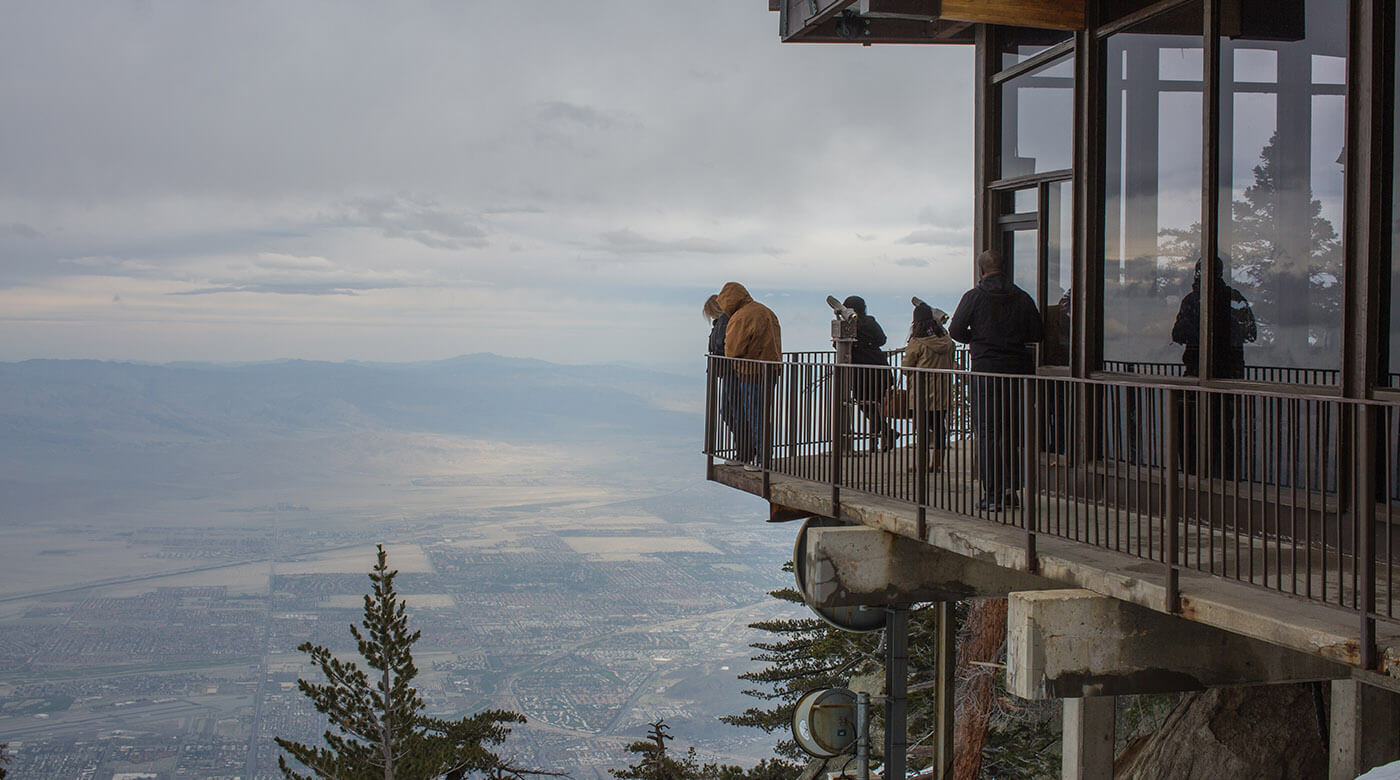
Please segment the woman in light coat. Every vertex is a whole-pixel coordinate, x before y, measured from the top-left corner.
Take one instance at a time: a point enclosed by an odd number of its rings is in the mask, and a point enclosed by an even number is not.
[[[914,307],[909,340],[904,352],[903,367],[954,370],[954,342],[944,328],[948,315],[921,302]],[[941,473],[948,445],[947,414],[952,402],[952,376],[946,373],[925,374],[923,378],[927,402],[927,421],[931,454],[929,471]]]

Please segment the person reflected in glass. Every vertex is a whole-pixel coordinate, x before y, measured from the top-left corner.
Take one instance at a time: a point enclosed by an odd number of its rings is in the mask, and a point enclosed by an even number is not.
[[[948,319],[947,313],[921,302],[914,306],[909,338],[904,353],[903,366],[907,368],[939,369],[940,373],[922,374],[922,385],[926,398],[926,421],[930,451],[929,472],[941,474],[948,446],[947,413],[952,401],[952,375],[940,372],[955,370],[954,356],[955,344],[943,326]],[[911,393],[920,386],[914,379],[914,372],[909,372]],[[911,405],[917,410],[917,406],[911,397]],[[909,472],[916,468],[910,465]]]
[[[737,402],[733,417],[738,429],[736,434],[738,454],[746,470],[755,471],[764,467],[763,434],[764,422],[767,418],[778,376],[778,362],[782,361],[780,324],[777,317],[769,308],[754,300],[744,286],[737,282],[727,282],[718,295],[719,308],[730,318],[725,330],[724,355],[742,360],[735,366],[736,394]]]
[[[885,370],[866,368],[855,369],[848,385],[853,399],[868,419],[872,438],[871,451],[889,452],[894,449],[897,433],[882,413],[881,402],[894,383],[888,360],[882,349],[887,340],[886,335],[874,317],[867,313],[865,300],[852,294],[841,303],[856,314],[856,340],[852,346],[851,363],[860,366],[882,366]]]
[[[1214,378],[1241,379],[1245,376],[1244,345],[1257,340],[1257,325],[1251,305],[1242,293],[1224,280],[1223,262],[1214,264],[1212,295],[1213,311],[1209,323]],[[1207,460],[1215,462],[1210,472],[1217,477],[1234,478],[1236,470],[1236,442],[1244,432],[1236,429],[1236,397],[1226,393],[1204,394],[1208,400],[1208,419],[1213,421],[1210,437],[1218,441],[1219,454]],[[1172,331],[1172,341],[1183,346],[1183,374],[1189,377],[1200,376],[1202,262],[1197,260],[1191,289],[1183,298]],[[1186,472],[1196,474],[1198,393],[1188,390],[1185,394],[1182,418],[1182,452]]]
[[[973,421],[977,444],[977,463],[984,496],[977,508],[986,512],[1018,505],[1016,493],[1021,487],[1022,432],[1020,421],[1020,380],[1012,377],[981,376],[977,374],[1034,374],[1034,358],[1029,345],[1041,341],[1043,328],[1040,313],[1031,297],[1010,280],[1003,257],[996,250],[986,250],[975,261],[980,281],[962,297],[949,325],[949,334],[957,341],[968,344],[971,352]]]
[[[731,364],[726,361],[714,361],[710,364],[715,371],[716,391],[715,401],[719,418],[732,435],[738,435],[738,426],[736,420],[736,413],[739,408],[739,401],[735,395],[737,388]],[[718,294],[712,294],[706,301],[703,307],[703,314],[711,325],[708,343],[708,355],[725,358],[725,338],[730,316],[720,307]]]

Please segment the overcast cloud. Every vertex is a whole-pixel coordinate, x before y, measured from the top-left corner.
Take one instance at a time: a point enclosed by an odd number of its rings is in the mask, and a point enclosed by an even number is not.
[[[695,4],[626,2],[444,3],[131,2],[8,3],[0,47],[0,360],[59,357],[149,360],[434,359],[480,350],[566,362],[654,362],[669,368],[697,362],[706,336],[699,305],[724,282],[737,278],[779,312],[790,348],[818,347],[826,334],[824,295],[862,293],[893,335],[901,332],[912,293],[950,309],[968,280],[971,249],[971,52],[967,48],[781,45],[763,0]]]

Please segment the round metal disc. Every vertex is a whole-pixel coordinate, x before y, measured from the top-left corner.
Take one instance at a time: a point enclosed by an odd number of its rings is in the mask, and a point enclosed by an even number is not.
[[[807,692],[798,702],[794,710],[792,726],[795,741],[804,752],[819,758],[831,758],[845,753],[856,741],[856,695],[845,688],[832,688]]]
[[[843,525],[837,521],[827,518],[813,517],[805,521],[796,538],[793,557],[793,567],[798,592],[802,594],[805,604],[820,618],[837,629],[860,633],[866,633],[884,629],[886,622],[886,609],[882,607],[860,606],[828,607],[811,604],[806,586],[805,552],[808,527],[827,527]]]

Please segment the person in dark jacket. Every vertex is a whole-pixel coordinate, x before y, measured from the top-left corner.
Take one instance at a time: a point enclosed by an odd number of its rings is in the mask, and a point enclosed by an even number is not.
[[[873,451],[877,448],[882,452],[893,450],[897,433],[882,414],[881,402],[893,384],[893,376],[889,370],[862,368],[853,371],[848,383],[852,397],[869,420]],[[841,304],[857,314],[856,342],[852,345],[851,363],[862,366],[882,366],[888,369],[889,363],[881,347],[887,342],[885,333],[873,316],[868,315],[864,299],[853,295],[846,298]]]
[[[719,418],[733,435],[738,433],[737,417],[739,406],[737,395],[737,388],[731,366],[725,361],[710,361],[710,368],[716,372],[716,402]],[[708,354],[712,356],[725,357],[725,339],[729,316],[719,304],[719,295],[710,295],[704,304],[703,315],[712,324],[708,342]]]
[[[1250,304],[1244,295],[1224,280],[1222,263],[1216,263],[1212,296],[1214,312],[1210,322],[1213,377],[1240,379],[1245,375],[1244,345],[1257,340],[1257,324]],[[1237,462],[1235,441],[1244,433],[1236,428],[1236,396],[1213,393],[1205,396],[1210,407],[1208,418],[1218,427],[1212,438],[1216,441],[1217,454],[1209,456],[1212,475],[1231,479],[1235,477]],[[1172,342],[1183,345],[1184,374],[1189,377],[1200,376],[1201,316],[1201,261],[1196,261],[1192,289],[1183,298],[1172,331]],[[1183,465],[1187,473],[1196,474],[1198,395],[1187,391],[1183,399],[1182,419]]]
[[[1031,374],[1035,372],[1034,358],[1028,345],[1039,342],[1042,336],[1042,320],[1034,301],[1008,278],[1002,255],[989,249],[977,257],[978,285],[963,296],[947,329],[954,339],[970,346],[972,371],[980,373],[1011,374]],[[979,508],[992,512],[1017,504],[1016,492],[1021,486],[1020,380],[1003,377],[972,376],[973,423],[978,445],[978,469],[984,492]]]

